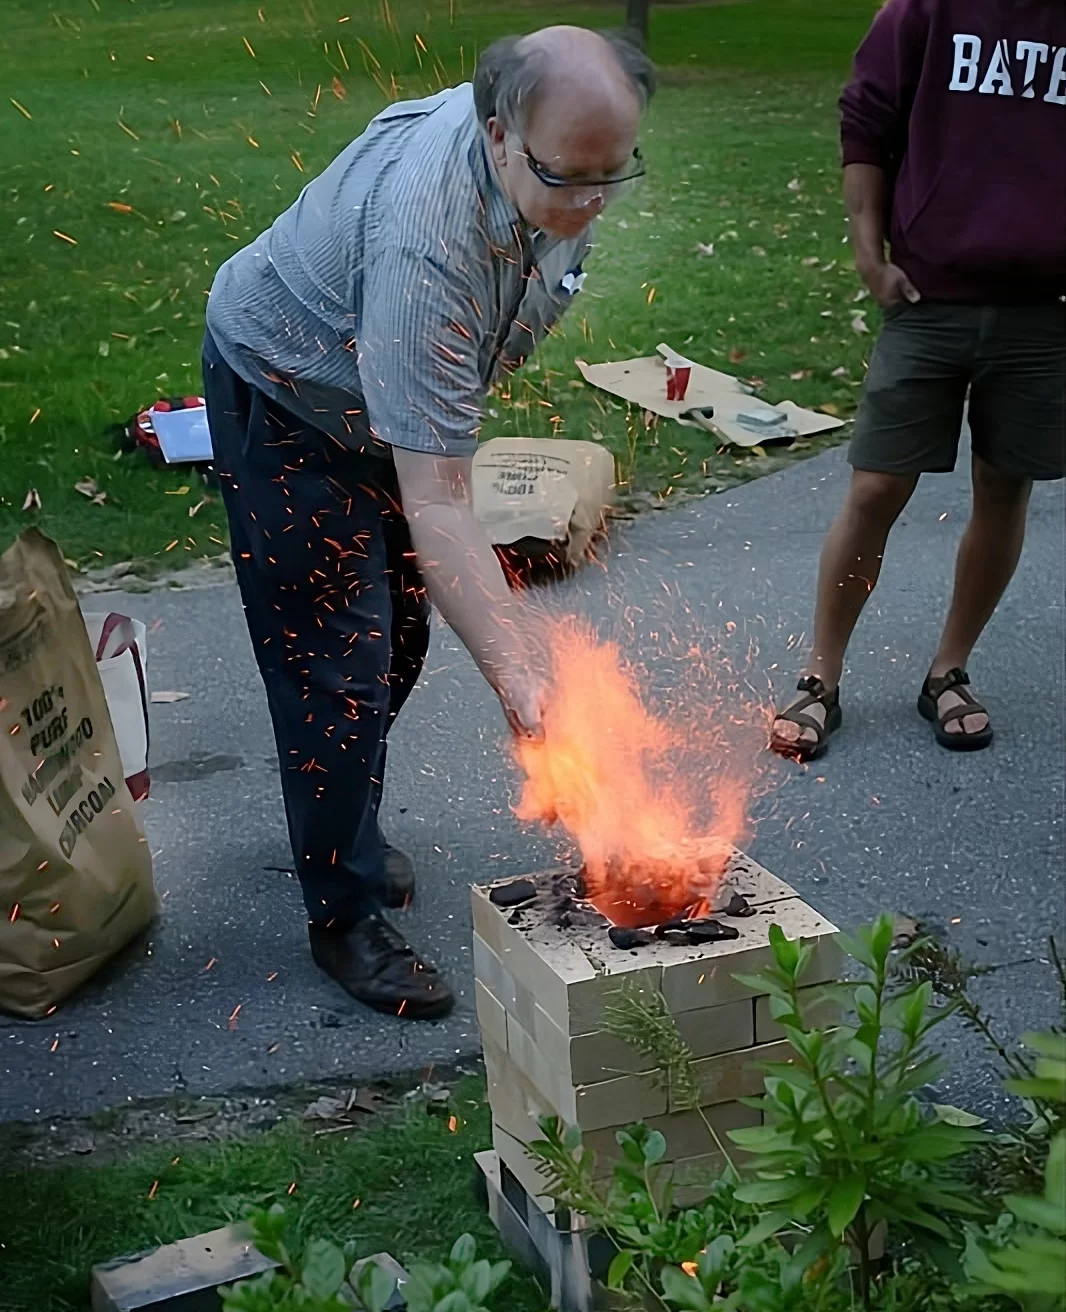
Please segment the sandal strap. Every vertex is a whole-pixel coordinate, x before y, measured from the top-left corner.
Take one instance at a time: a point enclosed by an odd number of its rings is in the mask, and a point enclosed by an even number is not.
[[[972,715],[983,714],[988,715],[986,709],[973,698],[964,703],[951,708],[938,718],[938,722],[941,727],[945,727],[949,723]]]
[[[967,702],[973,702],[973,698],[968,689],[970,680],[967,672],[960,667],[955,667],[942,676],[926,676],[925,691],[934,701],[938,701],[943,694],[948,691],[954,691]]]
[[[776,720],[792,723],[804,728],[810,728],[815,732],[819,740],[823,739],[825,732],[825,725],[812,717],[803,713],[799,708],[795,707],[775,717]]]

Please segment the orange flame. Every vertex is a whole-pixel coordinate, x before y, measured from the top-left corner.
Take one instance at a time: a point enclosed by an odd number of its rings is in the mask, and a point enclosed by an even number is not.
[[[600,641],[586,625],[575,621],[554,621],[550,627],[552,690],[545,716],[543,742],[519,741],[516,754],[525,778],[516,813],[521,820],[561,825],[581,850],[587,897],[615,923],[634,926],[661,923],[712,897],[735,844],[745,836],[750,782],[718,770],[712,786],[710,829],[706,822],[707,798],[699,796],[701,770],[686,771],[686,759],[692,756],[691,726],[679,727],[652,713],[645,704],[637,676],[615,643]],[[715,730],[710,739],[720,749],[720,735]]]

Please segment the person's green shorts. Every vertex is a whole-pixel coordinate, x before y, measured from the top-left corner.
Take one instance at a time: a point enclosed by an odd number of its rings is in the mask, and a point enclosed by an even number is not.
[[[954,468],[966,400],[973,451],[993,467],[1009,475],[1038,479],[1063,478],[1066,447],[1066,305],[992,306],[921,302],[892,307],[885,312],[884,326],[873,351],[849,451],[849,461],[856,470],[903,475],[949,471]]]

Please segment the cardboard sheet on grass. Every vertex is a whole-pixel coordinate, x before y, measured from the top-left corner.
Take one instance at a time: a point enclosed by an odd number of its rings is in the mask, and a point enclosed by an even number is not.
[[[661,344],[656,356],[590,365],[579,359],[576,363],[586,381],[620,398],[682,423],[701,427],[740,447],[750,448],[760,444],[791,442],[796,438],[838,428],[844,421],[801,407],[787,400],[774,406],[753,397],[750,389],[734,376],[685,359]],[[668,361],[690,367],[687,390],[682,400],[667,399]],[[747,421],[738,423],[738,415]]]
[[[149,851],[126,783],[97,665],[73,589],[57,546],[38,531],[29,529],[0,558],[0,1009],[39,1019],[88,978],[150,921],[156,910]]]
[[[494,545],[515,550],[519,555],[533,561],[554,557],[563,569],[574,569],[582,563],[592,540],[602,529],[606,509],[611,503],[615,477],[613,454],[599,444],[581,440],[502,438],[483,443],[473,460],[473,504],[475,515],[486,528]]]

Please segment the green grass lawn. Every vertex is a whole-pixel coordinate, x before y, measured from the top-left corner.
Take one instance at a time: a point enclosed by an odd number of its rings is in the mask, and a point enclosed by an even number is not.
[[[561,18],[602,26],[615,21],[623,6],[442,0],[224,0],[57,0],[5,0],[0,122],[0,545],[33,520],[59,540],[67,557],[82,567],[117,559],[216,554],[227,541],[221,505],[186,473],[154,473],[140,456],[116,456],[110,427],[162,395],[198,391],[203,305],[215,268],[273,218],[393,94],[414,95],[469,74],[477,49],[494,36]],[[849,57],[875,6],[870,0],[753,0],[653,10],[652,51],[663,67],[663,85],[643,132],[650,173],[642,187],[602,221],[584,295],[559,334],[491,403],[484,434],[596,436],[617,452],[622,477],[647,498],[749,477],[773,463],[719,453],[708,436],[670,424],[647,432],[636,415],[582,385],[573,361],[652,353],[663,339],[704,362],[764,381],[766,397],[851,411],[870,338],[852,330],[858,284],[848,262],[838,191],[835,102]],[[74,489],[87,476],[107,495],[101,506]],[[39,513],[21,509],[31,487],[41,496]]]
[[[0,1306],[7,1312],[82,1312],[87,1309],[90,1270],[96,1263],[223,1226],[241,1217],[244,1208],[283,1203],[297,1215],[304,1234],[358,1242],[362,1255],[387,1250],[405,1264],[413,1258],[441,1259],[461,1233],[472,1232],[485,1254],[503,1256],[483,1206],[475,1194],[473,1154],[489,1143],[490,1126],[483,1079],[467,1078],[456,1087],[450,1110],[456,1115],[455,1132],[449,1130],[449,1115],[429,1115],[422,1104],[386,1117],[369,1131],[315,1136],[313,1127],[291,1120],[270,1132],[242,1143],[190,1149],[180,1143],[133,1148],[121,1163],[0,1172],[0,1192],[20,1202],[0,1215]],[[548,1302],[528,1273],[517,1271],[499,1302],[516,1312],[543,1312]]]

